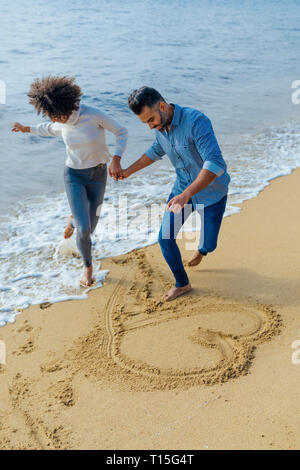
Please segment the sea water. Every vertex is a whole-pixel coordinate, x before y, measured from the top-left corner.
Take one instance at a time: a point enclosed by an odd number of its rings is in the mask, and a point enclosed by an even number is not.
[[[226,216],[239,212],[241,202],[256,196],[273,178],[289,173],[300,164],[299,106],[292,103],[292,83],[299,78],[297,68],[300,37],[300,3],[296,0],[217,0],[121,1],[75,0],[46,2],[42,0],[18,0],[0,4],[0,81],[6,88],[5,101],[0,99],[0,324],[15,320],[16,314],[30,305],[76,298],[86,298],[87,292],[77,287],[82,271],[82,262],[76,253],[70,256],[55,256],[62,240],[67,217],[70,212],[63,185],[65,150],[61,140],[11,133],[11,122],[18,121],[27,125],[39,123],[41,119],[28,104],[27,91],[34,78],[49,74],[63,74],[75,76],[83,91],[83,102],[103,110],[129,129],[128,149],[121,160],[124,168],[144,153],[153,141],[153,133],[128,109],[127,99],[130,92],[143,84],[157,88],[167,101],[197,108],[210,117],[225,158],[231,178]],[[100,259],[124,253],[156,242],[161,218],[175,175],[166,157],[161,161],[124,181],[116,182],[109,178],[100,220],[93,237],[93,252],[97,282],[96,287],[100,287],[107,272],[101,269]],[[108,134],[108,143],[112,155],[114,150],[114,137]],[[193,221],[185,229],[195,229]]]

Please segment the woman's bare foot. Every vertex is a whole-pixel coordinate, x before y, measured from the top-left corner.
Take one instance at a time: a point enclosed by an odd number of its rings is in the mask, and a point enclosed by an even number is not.
[[[92,265],[89,267],[85,267],[84,269],[84,273],[80,281],[80,285],[84,287],[88,287],[91,286],[94,281],[94,280],[92,277],[93,270],[93,266]]]
[[[201,262],[204,255],[203,255],[197,250],[193,255],[191,259],[189,260],[188,265],[189,266],[195,266],[199,264]]]
[[[66,239],[70,238],[73,234],[74,233],[74,229],[71,224],[73,217],[74,216],[70,215],[67,220],[67,227],[65,229],[64,234],[64,238]]]
[[[192,290],[191,284],[189,283],[188,285],[181,287],[176,287],[171,289],[164,295],[164,299],[165,301],[169,301],[174,299]]]

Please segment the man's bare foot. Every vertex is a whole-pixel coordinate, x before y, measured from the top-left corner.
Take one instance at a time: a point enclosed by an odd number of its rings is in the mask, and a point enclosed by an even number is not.
[[[201,263],[203,256],[197,249],[193,255],[191,259],[189,260],[188,265],[189,266],[195,266]]]
[[[165,301],[169,301],[174,299],[192,290],[190,283],[188,285],[181,287],[176,287],[171,289],[164,295],[164,299]]]
[[[89,267],[85,267],[84,269],[84,273],[80,281],[80,285],[84,287],[88,287],[91,286],[94,281],[94,280],[92,277],[93,270],[93,266],[92,265]]]
[[[67,220],[67,226],[64,232],[64,238],[66,239],[70,238],[73,234],[74,233],[74,229],[71,224],[73,217],[74,216],[70,215]]]

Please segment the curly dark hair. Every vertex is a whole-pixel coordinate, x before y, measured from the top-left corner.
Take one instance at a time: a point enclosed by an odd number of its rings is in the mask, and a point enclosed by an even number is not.
[[[69,117],[73,111],[78,109],[80,98],[82,94],[80,87],[74,83],[75,79],[74,77],[60,76],[62,77],[49,75],[41,79],[35,79],[31,85],[28,94],[30,104],[32,104],[39,115],[41,112],[44,117],[54,118]]]

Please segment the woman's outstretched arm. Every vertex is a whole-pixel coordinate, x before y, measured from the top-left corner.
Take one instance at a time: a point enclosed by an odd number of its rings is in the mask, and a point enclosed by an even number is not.
[[[13,123],[12,131],[15,132],[30,133],[34,135],[46,136],[50,136],[54,137],[62,135],[61,134],[61,128],[59,124],[60,123],[49,123],[47,122],[39,124],[36,126],[24,126],[21,124],[17,122]]]
[[[31,129],[30,130],[30,126],[24,126],[21,124],[17,122],[14,122],[12,127],[12,131],[15,132],[30,133]]]

